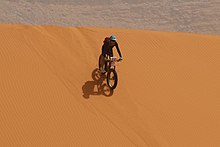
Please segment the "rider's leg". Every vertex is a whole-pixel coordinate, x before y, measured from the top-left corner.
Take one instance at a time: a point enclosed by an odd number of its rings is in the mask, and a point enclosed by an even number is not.
[[[106,71],[104,67],[105,63],[105,60],[103,55],[101,55],[100,60],[100,69],[101,73],[105,73]]]
[[[104,56],[102,54],[100,57],[100,64],[102,68],[104,65]]]
[[[102,48],[102,52],[100,58],[100,63],[101,69],[99,70],[103,69],[105,63],[104,58],[106,54],[106,50],[103,44]]]

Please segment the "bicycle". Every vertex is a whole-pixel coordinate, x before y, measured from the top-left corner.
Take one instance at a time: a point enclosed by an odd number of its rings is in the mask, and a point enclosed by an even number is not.
[[[107,55],[107,60],[105,60],[105,64],[104,65],[105,71],[107,71],[107,77],[106,75],[107,84],[111,90],[113,90],[117,87],[118,81],[118,76],[116,70],[116,62],[118,62],[121,60],[116,58],[118,57],[108,57]],[[101,61],[101,56],[100,54],[99,61],[99,69],[101,68],[100,59]]]

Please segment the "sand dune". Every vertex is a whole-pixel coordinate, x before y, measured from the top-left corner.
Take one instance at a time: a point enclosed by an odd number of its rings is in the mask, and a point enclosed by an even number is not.
[[[183,33],[173,33],[120,29],[110,29],[78,27],[66,27],[19,25],[0,25],[0,134],[0,146],[129,146],[174,147],[201,147],[220,146],[220,132],[219,128],[220,120],[219,102],[220,72],[220,36],[198,35]],[[111,34],[117,35],[124,59],[117,67],[119,82],[117,89],[113,92],[109,91],[104,79],[93,80],[93,76],[97,73],[97,59],[100,53],[100,49],[104,37]]]
[[[39,0],[0,0],[0,23],[18,24],[51,25],[80,26],[89,26],[113,28],[128,28],[152,30],[179,32],[187,32],[211,34],[220,34],[220,0],[115,0],[111,1],[107,0]]]

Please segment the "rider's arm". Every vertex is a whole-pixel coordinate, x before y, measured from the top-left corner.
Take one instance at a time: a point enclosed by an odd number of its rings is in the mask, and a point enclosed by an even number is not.
[[[120,57],[121,59],[122,57],[119,47],[117,42],[116,44],[116,48],[118,53]]]

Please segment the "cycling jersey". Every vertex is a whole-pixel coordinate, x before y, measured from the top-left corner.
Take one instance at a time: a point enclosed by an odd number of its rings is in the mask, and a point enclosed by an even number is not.
[[[115,46],[120,57],[122,57],[119,47],[117,42],[116,41],[114,46],[112,46],[110,45],[110,41],[109,41],[105,43],[104,43],[102,47],[102,54],[103,56],[108,55],[111,57],[113,57],[113,47]]]

